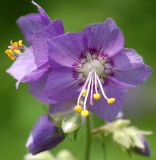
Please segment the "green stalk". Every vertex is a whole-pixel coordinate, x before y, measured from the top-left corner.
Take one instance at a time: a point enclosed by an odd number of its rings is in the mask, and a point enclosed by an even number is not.
[[[86,146],[85,155],[85,159],[83,160],[90,160],[91,145],[92,143],[92,137],[91,126],[90,117],[89,115],[86,119]]]

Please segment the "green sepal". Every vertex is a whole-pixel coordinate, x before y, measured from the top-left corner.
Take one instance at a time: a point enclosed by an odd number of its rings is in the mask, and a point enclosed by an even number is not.
[[[71,113],[65,116],[62,121],[62,129],[65,134],[67,134],[77,131],[81,126],[81,124],[82,118],[79,113],[74,113],[76,112],[72,113]]]

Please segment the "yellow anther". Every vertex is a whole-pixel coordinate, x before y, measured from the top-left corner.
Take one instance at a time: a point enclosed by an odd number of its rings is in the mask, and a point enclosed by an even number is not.
[[[87,90],[85,89],[84,88],[82,96],[85,97],[87,93]]]
[[[17,49],[13,50],[15,52],[13,53],[20,54],[21,52],[21,51]]]
[[[13,54],[7,54],[7,55],[13,62],[15,59],[15,58]]]
[[[18,42],[19,47],[22,47],[23,46],[23,42],[24,41],[20,40]]]
[[[8,46],[8,48],[5,52],[11,60],[15,60],[18,56],[18,54],[21,54],[21,51],[23,48],[24,47],[23,42],[24,41],[20,40],[16,42],[10,41],[10,44],[12,45]]]
[[[97,100],[101,99],[101,95],[98,93],[94,93],[93,96],[95,100]]]
[[[6,51],[5,49],[5,53],[8,55],[13,54],[13,51],[11,49],[7,49]]]
[[[81,112],[81,116],[85,117],[89,116],[89,111],[88,110],[84,110]]]
[[[13,51],[11,49],[7,49],[5,52],[7,55],[11,60],[15,60],[15,58],[13,54]]]
[[[108,104],[112,104],[117,100],[114,98],[109,98],[107,101]]]
[[[11,45],[14,47],[18,47],[19,43],[17,42],[13,42]]]
[[[82,106],[78,105],[76,106],[75,106],[74,110],[79,113],[82,112]]]

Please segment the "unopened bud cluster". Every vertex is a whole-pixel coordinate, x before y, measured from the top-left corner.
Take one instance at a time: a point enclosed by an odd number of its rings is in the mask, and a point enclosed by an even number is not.
[[[114,142],[120,146],[123,150],[127,150],[136,151],[134,152],[147,156],[151,155],[150,154],[150,152],[148,144],[144,137],[144,135],[150,135],[153,133],[149,131],[146,131],[140,130],[133,126],[130,126],[130,120],[119,119],[114,122],[110,123],[109,123],[104,126],[94,129],[93,132],[94,135],[103,134],[107,135],[111,134]]]

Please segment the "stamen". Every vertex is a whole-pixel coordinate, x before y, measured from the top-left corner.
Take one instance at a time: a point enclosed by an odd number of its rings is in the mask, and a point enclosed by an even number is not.
[[[86,96],[84,100],[84,105],[83,109],[86,110],[86,106],[88,97],[90,91],[92,78],[90,78],[88,83]],[[91,77],[92,75],[92,70],[91,72]]]
[[[108,98],[104,90],[104,88],[102,84],[101,79],[103,80],[107,77],[107,73],[104,71],[106,71],[112,67],[108,66],[109,68],[106,67],[107,59],[106,61],[105,57],[101,57],[101,59],[95,54],[96,55],[89,54],[91,53],[86,53],[85,57],[82,57],[84,58],[79,60],[81,61],[75,64],[74,65],[74,75],[76,75],[76,78],[82,82],[86,81],[85,82],[78,97],[77,104],[74,109],[77,112],[82,114],[80,115],[85,117],[89,115],[89,112],[87,108],[87,104],[93,105],[94,100],[100,100],[102,96],[105,98],[108,104],[112,104],[115,102],[115,98],[111,97],[112,98]],[[89,101],[88,98],[88,97],[90,97]],[[107,64],[110,65],[112,64]],[[83,59],[83,63],[82,61]]]
[[[82,106],[78,105],[80,106],[76,105],[78,106],[74,106],[76,107],[74,108],[76,112],[81,113],[82,111]]]
[[[115,98],[108,98],[106,95],[100,80],[95,71],[95,75],[100,87],[102,94],[107,101],[108,104],[113,104],[115,102]]]
[[[117,100],[114,98],[109,98],[107,101],[108,104],[112,104]]]
[[[102,94],[107,101],[108,99],[108,97],[106,95],[100,80],[95,71],[95,76],[99,84]]]
[[[101,99],[101,95],[98,93],[94,93],[93,96],[95,100],[100,100]]]
[[[18,56],[20,53],[21,55],[21,50],[25,48],[24,47],[22,40],[17,41],[19,42],[15,42],[11,41],[10,43],[10,47],[9,45],[7,50],[5,50],[5,52],[7,55],[11,60],[15,60]]]
[[[98,92],[97,83],[96,72],[95,73],[95,77],[94,75],[95,79],[95,90],[97,94]]]
[[[81,112],[81,116],[85,117],[89,116],[89,111],[88,110],[84,110]]]
[[[90,105],[93,105],[93,96],[94,84],[93,77],[91,77],[91,87],[90,100]]]
[[[87,92],[86,88],[85,90],[84,88],[82,96],[85,97]]]
[[[80,103],[80,100],[82,96],[83,92],[86,87],[89,80],[90,80],[90,75],[91,77],[92,72],[90,72],[83,87],[80,93],[78,98],[77,105],[81,104]]]

